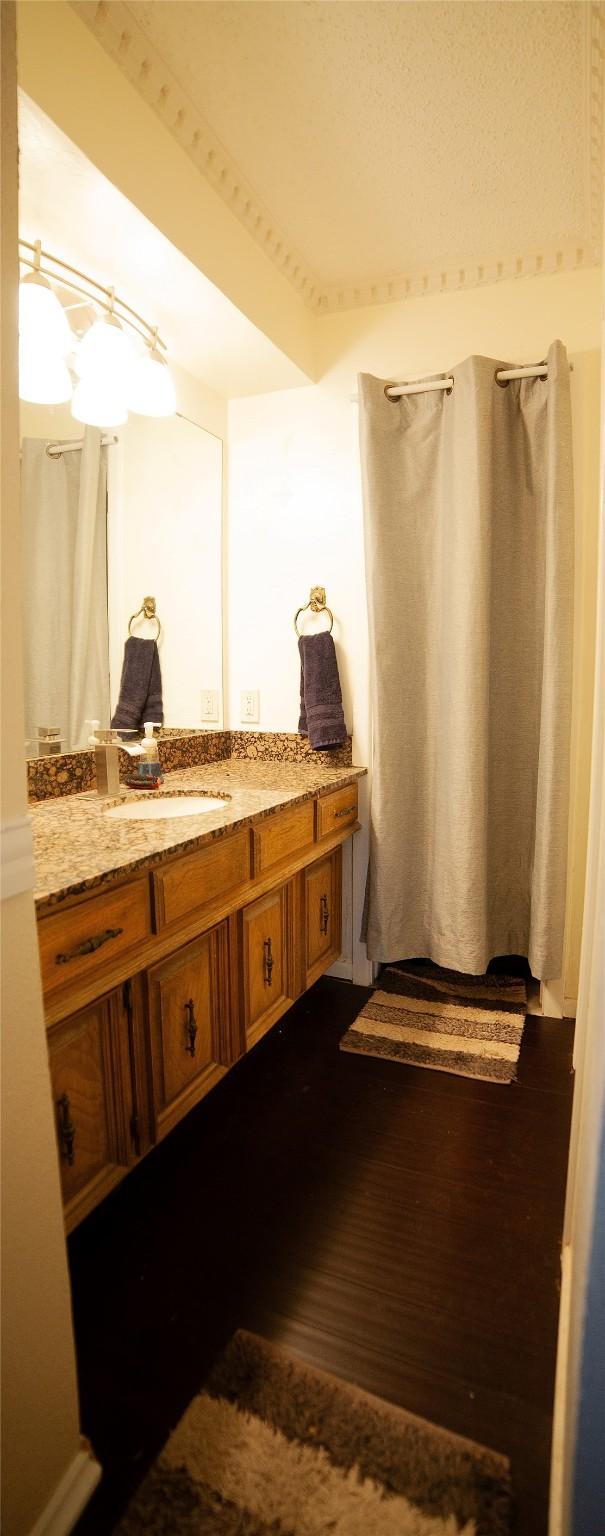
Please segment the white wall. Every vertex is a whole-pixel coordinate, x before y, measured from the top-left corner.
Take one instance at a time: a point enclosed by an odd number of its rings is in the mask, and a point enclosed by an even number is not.
[[[575,1081],[565,1219],[551,1477],[550,1536],[581,1536],[602,1530],[605,1499],[605,1478],[602,1453],[604,1401],[603,1360],[605,1305],[605,1034],[602,1026],[605,1010],[605,421],[605,398],[601,406],[601,465],[599,538],[595,562],[597,573],[597,630],[594,726],[584,930],[582,941],[580,986],[574,1048]],[[604,287],[602,332],[605,343],[605,291]]]
[[[0,8],[2,71],[2,397],[1,402],[2,628],[2,1062],[2,1528],[7,1536],[33,1536],[53,1508],[57,1517],[56,1532],[68,1530],[68,1518],[73,1523],[98,1474],[98,1466],[80,1445],[75,1363],[61,1197],[41,991],[33,895],[33,866],[30,819],[27,815],[22,672],[17,367],[17,169],[15,27],[14,5],[5,2]]]
[[[595,590],[594,573],[598,471],[599,346],[600,272],[596,270],[525,280],[323,317],[316,330],[322,382],[303,388],[229,403],[229,506],[227,552],[227,724],[238,726],[241,689],[259,688],[261,697],[261,729],[296,729],[298,701],[298,658],[292,620],[296,608],[308,598],[310,584],[323,583],[337,619],[335,631],[348,725],[353,728],[355,761],[369,763],[370,737],[367,627],[356,405],[351,402],[358,370],[389,378],[411,377],[445,369],[474,352],[512,361],[534,361],[543,357],[550,341],[560,335],[573,358],[574,439],[578,536],[572,811],[566,990],[575,997],[584,873],[589,764],[585,748],[590,733]],[[364,848],[358,842],[359,887]],[[354,924],[359,916],[361,890],[357,890]]]
[[[222,440],[181,417],[155,421],[133,415],[117,433],[120,442],[110,452],[108,537],[111,701],[113,709],[117,700],[127,624],[147,594],[155,596],[162,627],[159,643],[165,722],[167,726],[201,726],[201,689],[214,690],[219,705],[212,727],[222,724]],[[140,620],[132,631],[139,637],[156,636],[155,622]]]

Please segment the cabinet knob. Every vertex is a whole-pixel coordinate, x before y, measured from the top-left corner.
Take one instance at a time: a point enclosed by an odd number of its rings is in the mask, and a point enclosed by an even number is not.
[[[320,899],[320,931],[323,935],[327,934],[329,922],[329,909],[327,896],[323,894]]]
[[[74,1146],[76,1131],[71,1115],[70,1097],[64,1092],[57,1101],[60,1146],[62,1155],[66,1158],[69,1167],[74,1165]]]
[[[194,1058],[196,1051],[196,1039],[198,1028],[195,1018],[193,999],[189,999],[185,1004],[185,1008],[187,1012],[188,1016],[186,1023],[186,1028],[187,1042],[185,1048],[188,1054]]]
[[[274,962],[272,951],[272,941],[270,936],[264,942],[263,948],[264,950],[264,980],[266,986],[272,986],[272,973]]]

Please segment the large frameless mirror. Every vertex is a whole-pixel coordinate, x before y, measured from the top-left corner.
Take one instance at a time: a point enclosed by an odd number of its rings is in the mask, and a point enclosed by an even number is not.
[[[168,728],[222,725],[222,605],[221,601],[222,441],[181,415],[158,419],[131,414],[124,425],[105,432],[76,424],[68,409],[21,403],[22,533],[24,564],[25,711],[27,755],[86,747],[93,720],[107,729],[117,707],[129,619],[132,637],[158,641],[163,723]],[[154,596],[157,621],[140,612],[145,596]]]

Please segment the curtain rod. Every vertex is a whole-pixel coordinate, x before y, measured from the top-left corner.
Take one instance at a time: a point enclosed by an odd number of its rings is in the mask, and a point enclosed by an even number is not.
[[[394,400],[403,396],[438,390],[452,391],[455,381],[452,376],[447,376],[440,379],[419,380],[385,386],[385,394],[389,399]],[[542,364],[497,370],[494,377],[498,383],[503,384],[515,379],[545,377],[549,374],[547,362]],[[358,394],[352,394],[350,398],[352,402],[358,402]],[[569,369],[573,372],[573,363],[569,362]]]
[[[83,440],[67,440],[63,442],[59,440],[47,442],[45,451],[47,455],[52,458],[60,457],[63,453],[83,450]],[[108,447],[117,444],[119,440],[117,436],[115,435],[109,437],[106,436],[101,438],[101,447]]]
[[[454,379],[451,375],[442,379],[437,380],[415,381],[408,383],[395,384],[385,387],[385,393],[388,398],[394,399],[405,395],[440,389],[452,390],[454,386]],[[514,368],[507,368],[496,371],[495,378],[498,383],[503,384],[516,379],[545,377],[549,374],[547,362],[536,365],[530,365]],[[570,371],[573,371],[573,364],[570,362]]]

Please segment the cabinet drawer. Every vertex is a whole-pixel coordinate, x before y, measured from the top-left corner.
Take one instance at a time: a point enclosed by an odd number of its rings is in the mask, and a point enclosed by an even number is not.
[[[294,857],[314,842],[314,802],[309,800],[288,810],[271,815],[253,828],[254,864],[254,875],[257,877],[287,858]]]
[[[150,933],[149,892],[147,880],[140,880],[125,885],[60,912],[41,918],[38,924],[38,934],[43,988],[47,995],[92,974],[100,973],[116,959],[144,941]]]
[[[319,797],[317,804],[317,840],[342,830],[356,823],[358,812],[358,793],[357,784],[353,784],[335,792]]]
[[[247,827],[232,835],[218,840],[195,853],[178,859],[154,872],[154,883],[156,922],[160,929],[199,911],[214,901],[247,882],[250,874],[249,836]]]

